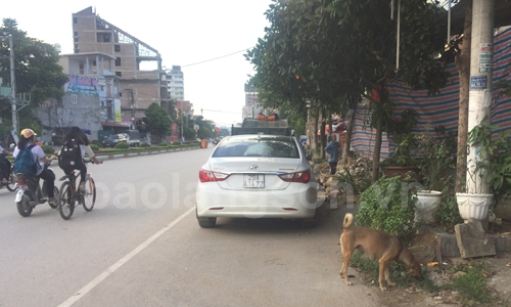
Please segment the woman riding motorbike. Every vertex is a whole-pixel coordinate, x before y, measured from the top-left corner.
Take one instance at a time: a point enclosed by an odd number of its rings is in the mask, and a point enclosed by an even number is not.
[[[55,203],[54,198],[54,192],[55,176],[53,172],[45,168],[44,164],[52,161],[56,159],[56,155],[53,155],[49,158],[46,157],[41,147],[39,146],[33,146],[31,150],[34,160],[36,167],[36,176],[46,181],[46,190],[48,197],[48,202],[52,205]],[[32,145],[35,145],[35,137],[37,134],[31,129],[23,129],[20,134],[20,138],[18,143],[14,150],[13,155],[16,159],[16,157],[20,151]]]

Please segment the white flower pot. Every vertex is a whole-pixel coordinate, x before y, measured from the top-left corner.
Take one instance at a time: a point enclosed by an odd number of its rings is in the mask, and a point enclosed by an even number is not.
[[[418,201],[416,205],[415,219],[417,222],[420,218],[426,223],[435,223],[435,213],[438,209],[440,205],[442,194],[442,192],[438,191],[421,191],[417,193]]]
[[[488,217],[488,212],[489,208],[493,202],[493,194],[488,194],[456,193],[456,197],[461,217],[467,222],[471,220],[483,220]]]

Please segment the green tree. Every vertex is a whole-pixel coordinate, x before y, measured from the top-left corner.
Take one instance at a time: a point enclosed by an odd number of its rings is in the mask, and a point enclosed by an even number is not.
[[[31,93],[31,104],[27,107],[23,108],[19,113],[20,123],[20,129],[23,127],[29,127],[36,130],[40,129],[32,113],[32,109],[36,107],[41,103],[51,98],[61,98],[64,94],[63,87],[68,79],[58,62],[60,57],[54,47],[37,39],[28,37],[25,32],[19,29],[16,20],[5,18],[0,28],[0,33],[4,33],[12,35],[15,63],[14,62],[16,81],[17,93]],[[0,67],[5,68],[0,70],[0,76],[4,81],[4,83],[10,83],[10,51],[8,41],[0,42]],[[11,105],[9,99],[0,99],[0,115],[5,121],[5,125],[11,118]]]
[[[446,84],[448,76],[442,63],[436,60],[434,56],[442,52],[444,47],[443,30],[436,21],[442,16],[442,9],[435,4],[424,0],[411,0],[401,2],[401,6],[396,8],[395,16],[400,12],[400,31],[397,33],[397,18],[391,19],[391,8],[387,2],[366,2],[355,0],[335,0],[329,5],[329,9],[337,15],[347,46],[344,63],[352,78],[359,80],[360,93],[370,100],[371,117],[368,121],[370,125],[377,130],[373,160],[373,183],[378,179],[378,167],[383,131],[389,131],[395,123],[391,116],[393,105],[387,90],[387,81],[397,78],[402,78],[413,90],[428,89],[430,94],[436,93]],[[397,37],[398,33],[400,40],[399,50],[397,48]],[[399,59],[395,56],[399,52]]]
[[[286,104],[293,108],[302,109],[307,100],[313,103],[317,114],[321,114],[323,119],[335,112],[344,116],[348,109],[353,109],[363,95],[369,99],[371,115],[367,122],[377,130],[373,160],[373,180],[377,180],[382,132],[392,127],[392,104],[387,89],[387,81],[402,77],[413,89],[428,89],[432,95],[445,85],[447,78],[443,65],[433,57],[443,50],[443,34],[437,21],[443,10],[425,0],[406,0],[400,7],[401,23],[398,70],[396,63],[397,18],[391,19],[389,2],[382,1],[334,0],[276,0],[265,13],[271,25],[266,30],[266,34],[246,56],[256,66],[256,74],[249,82],[260,90],[263,103]],[[320,133],[324,134],[325,120]],[[378,101],[372,93],[378,93]]]
[[[64,95],[63,86],[68,80],[67,76],[63,73],[62,68],[58,63],[59,59],[58,53],[54,47],[37,39],[28,37],[25,31],[18,29],[16,20],[5,18],[0,28],[0,32],[12,35],[13,41],[15,60],[16,83],[17,93],[31,93],[32,103],[36,106],[50,98],[59,98]],[[0,44],[0,66],[6,68],[10,67],[9,60],[9,51],[8,42],[4,42]],[[10,72],[8,69],[0,70],[0,75],[5,82],[10,82]]]
[[[165,136],[170,135],[171,130],[171,124],[173,123],[169,116],[167,112],[163,109],[156,103],[152,103],[146,110],[145,112],[147,124],[147,130],[154,136],[158,139],[157,143]]]

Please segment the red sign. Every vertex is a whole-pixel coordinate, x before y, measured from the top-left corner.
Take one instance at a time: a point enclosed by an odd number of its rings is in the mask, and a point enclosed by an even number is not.
[[[219,127],[215,127],[215,132],[218,133],[220,132],[220,128]]]
[[[174,123],[171,125],[171,130],[174,131],[178,131],[178,125]]]

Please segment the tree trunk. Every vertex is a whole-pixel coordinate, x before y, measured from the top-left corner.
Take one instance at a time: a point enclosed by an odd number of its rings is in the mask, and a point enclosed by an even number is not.
[[[316,109],[316,111],[314,115],[315,118],[314,119],[313,135],[314,149],[317,149],[318,141],[317,133],[319,122],[319,113]],[[318,152],[319,154],[319,151]]]
[[[455,192],[463,192],[464,187],[463,186],[466,180],[467,152],[468,120],[469,87],[470,85],[470,61],[472,13],[472,0],[467,0],[468,2],[465,9],[465,19],[462,48],[460,55],[456,57],[455,63],[459,72],[460,95],[459,106],[458,141],[457,156],[456,175]]]
[[[379,176],[379,170],[378,163],[379,165],[381,147],[382,139],[382,131],[383,121],[380,115],[376,120],[377,120],[377,124],[375,142],[373,156],[373,162],[372,179],[372,183],[374,183],[378,180]],[[379,103],[383,103],[381,100]]]
[[[325,127],[326,123],[325,118],[326,117],[325,110],[322,109],[321,112],[321,119],[322,117],[321,124],[320,132],[321,140],[321,145],[322,159],[324,160],[326,155],[324,149],[326,145]]]
[[[354,116],[356,109],[356,107],[353,111],[353,113],[348,115],[348,121],[347,128],[345,136],[345,141],[343,150],[341,164],[347,166],[348,161],[349,149],[351,145],[351,141],[353,130],[354,120]]]

